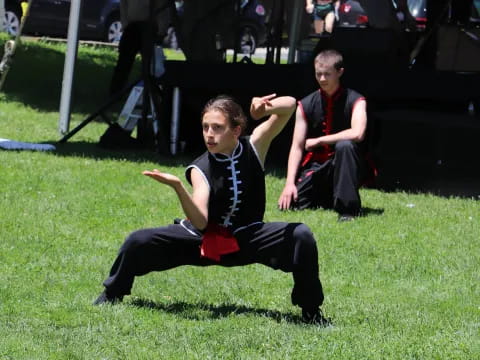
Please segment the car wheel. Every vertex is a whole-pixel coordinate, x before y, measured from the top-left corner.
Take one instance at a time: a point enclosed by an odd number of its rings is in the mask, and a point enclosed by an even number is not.
[[[122,25],[118,17],[119,16],[114,16],[110,17],[106,24],[106,30],[105,41],[112,43],[116,43],[119,42],[123,32]]]
[[[17,35],[17,34],[20,29],[20,22],[21,16],[14,11],[6,9],[5,14],[5,30],[8,34],[13,36]]]
[[[254,53],[256,49],[257,41],[256,34],[253,28],[246,26],[241,29],[239,37],[238,46],[237,52],[245,54],[252,54]]]

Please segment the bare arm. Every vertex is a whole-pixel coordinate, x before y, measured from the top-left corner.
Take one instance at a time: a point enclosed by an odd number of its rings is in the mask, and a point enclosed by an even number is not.
[[[194,168],[191,172],[191,175],[193,191],[192,195],[190,195],[180,179],[173,175],[167,173],[163,173],[156,169],[152,171],[144,171],[143,174],[171,187],[175,190],[181,204],[183,210],[186,216],[197,229],[202,230],[207,226],[208,218],[208,209],[209,187],[198,170]]]
[[[314,5],[313,4],[312,0],[306,0],[305,3],[305,8],[307,13],[310,14],[313,12]]]
[[[292,97],[286,96],[275,98],[276,94],[274,94],[262,97],[253,97],[250,109],[251,116],[255,121],[269,115],[269,118],[255,128],[251,136],[251,140],[256,149],[262,163],[264,163],[267,152],[272,141],[282,130],[290,118],[296,106],[296,100]]]
[[[295,202],[297,198],[297,189],[295,183],[296,176],[298,172],[303,154],[303,150],[305,146],[305,142],[307,131],[307,123],[300,109],[297,107],[294,132],[288,160],[287,176],[285,186],[278,201],[278,205],[281,210],[285,210],[290,208],[293,199]]]
[[[319,146],[333,144],[343,140],[350,140],[356,142],[360,142],[364,139],[367,125],[366,102],[365,100],[359,100],[355,105],[353,110],[351,122],[351,127],[337,133],[318,137],[316,138],[307,139],[305,143],[305,148],[307,151],[311,151]]]
[[[338,22],[339,19],[339,14],[340,4],[340,0],[335,0],[337,1],[333,1],[335,17]]]

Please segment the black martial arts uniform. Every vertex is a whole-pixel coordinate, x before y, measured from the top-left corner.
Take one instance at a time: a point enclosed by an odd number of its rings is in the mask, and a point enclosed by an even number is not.
[[[299,197],[292,207],[299,209],[322,207],[328,209],[334,208],[339,214],[358,215],[361,207],[361,201],[358,189],[366,167],[364,144],[351,141],[340,141],[333,145],[326,145],[318,148],[311,152],[305,152],[297,175],[296,184]],[[354,107],[357,102],[366,98],[353,90],[340,87],[332,96],[328,96],[325,92],[320,89],[303,98],[298,105],[308,125],[306,139],[337,133],[351,127],[351,120]]]
[[[186,176],[189,181],[192,167],[198,169],[204,177],[210,188],[208,212],[209,223],[205,232],[198,231],[187,219],[165,227],[139,230],[128,236],[120,251],[104,284],[108,296],[120,298],[130,293],[135,276],[140,276],[152,271],[162,271],[182,265],[193,265],[204,266],[211,265],[234,266],[258,263],[293,274],[294,286],[292,293],[292,303],[308,310],[316,310],[323,303],[323,294],[318,272],[318,256],[316,242],[310,229],[305,224],[276,222],[264,223],[263,218],[265,207],[265,184],[263,167],[249,137],[241,137],[232,156],[206,152],[187,167]],[[226,250],[222,248],[224,243],[230,244]]]

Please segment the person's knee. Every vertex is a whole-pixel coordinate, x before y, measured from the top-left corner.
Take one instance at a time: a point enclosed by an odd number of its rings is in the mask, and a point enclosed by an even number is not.
[[[337,142],[335,146],[335,152],[350,152],[355,151],[356,147],[356,145],[353,141],[349,140],[344,140]]]
[[[299,224],[295,229],[293,235],[295,239],[295,250],[293,256],[293,265],[296,271],[306,271],[308,272],[313,271],[313,272],[317,271],[318,265],[318,253],[316,241],[314,237],[312,232],[309,227],[303,224]]]
[[[299,224],[295,229],[293,233],[293,235],[297,242],[297,244],[300,244],[302,248],[309,248],[316,247],[316,242],[312,232],[308,226],[304,224]]]
[[[127,236],[123,245],[122,246],[121,251],[125,252],[129,252],[138,249],[145,241],[145,237],[142,230],[137,231],[133,232]]]

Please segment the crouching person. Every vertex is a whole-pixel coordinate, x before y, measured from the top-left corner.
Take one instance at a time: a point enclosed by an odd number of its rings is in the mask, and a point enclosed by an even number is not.
[[[210,100],[203,109],[202,118],[203,136],[207,151],[186,168],[186,177],[192,186],[191,195],[178,177],[156,170],[142,172],[147,176],[171,187],[177,194],[187,219],[164,227],[137,230],[128,236],[111,268],[109,276],[104,282],[105,289],[93,304],[113,303],[121,301],[125,295],[129,295],[135,278],[153,271],[163,271],[183,265],[207,266],[211,265],[238,266],[258,263],[293,274],[294,284],[291,296],[292,303],[301,307],[303,320],[308,323],[327,324],[320,309],[324,298],[319,275],[317,247],[313,234],[306,225],[299,223],[273,222],[267,223],[263,222],[265,207],[265,185],[264,162],[271,142],[285,126],[295,110],[296,102],[292,97],[278,97],[274,94],[262,97],[254,97],[251,102],[250,111],[251,117],[256,120],[269,117],[254,129],[251,136],[241,136],[246,124],[246,118],[241,108],[233,99],[223,96]]]

